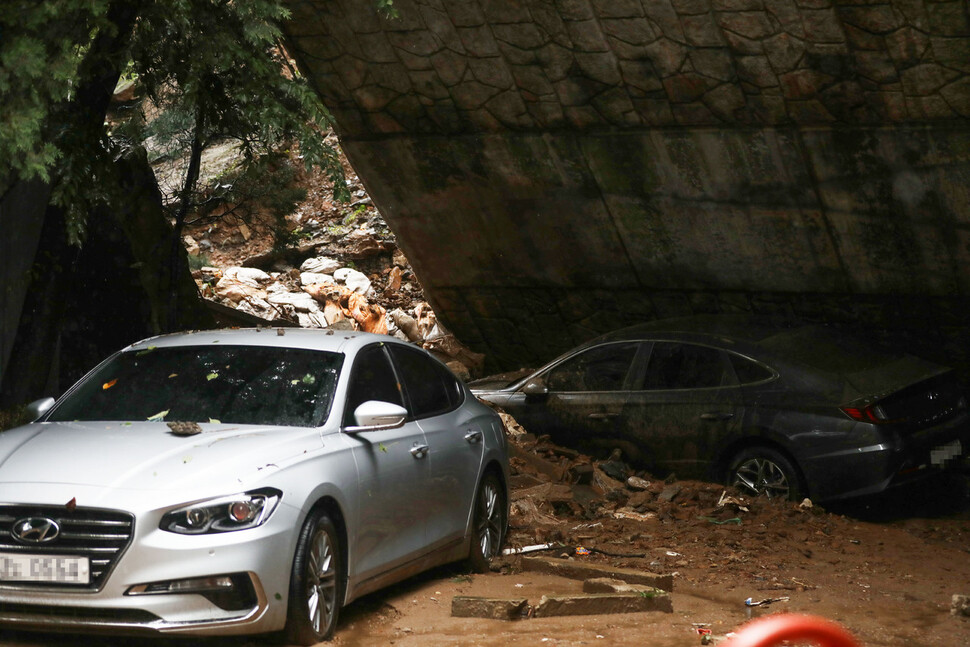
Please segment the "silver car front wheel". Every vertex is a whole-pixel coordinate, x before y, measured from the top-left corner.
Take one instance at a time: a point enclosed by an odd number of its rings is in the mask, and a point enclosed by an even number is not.
[[[312,645],[332,637],[336,627],[343,590],[343,568],[340,549],[340,539],[335,527],[329,516],[320,509],[310,514],[301,531],[295,555],[292,574],[286,633],[288,640],[301,645]]]
[[[489,473],[484,476],[477,492],[474,507],[472,529],[473,534],[468,563],[475,572],[486,572],[491,561],[500,554],[501,548],[507,529],[507,507],[504,489],[498,477],[493,473]]]

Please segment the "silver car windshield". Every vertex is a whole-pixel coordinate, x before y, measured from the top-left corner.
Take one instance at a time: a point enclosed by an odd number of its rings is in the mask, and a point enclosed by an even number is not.
[[[54,408],[48,421],[174,421],[297,426],[322,426],[330,410],[343,355],[330,352],[275,347],[226,345],[150,348],[120,353],[101,365]]]

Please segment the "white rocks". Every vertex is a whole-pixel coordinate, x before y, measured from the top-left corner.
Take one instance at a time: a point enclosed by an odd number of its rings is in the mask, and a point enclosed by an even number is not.
[[[332,274],[342,267],[341,263],[334,259],[322,256],[320,257],[310,258],[304,261],[300,267],[301,272],[305,272],[328,275]]]
[[[304,292],[297,293],[285,292],[275,292],[268,295],[266,299],[270,304],[277,305],[288,305],[293,307],[297,312],[308,313],[312,313],[321,312],[319,305],[315,299],[310,295]]]
[[[241,267],[229,267],[223,273],[223,280],[231,280],[256,287],[263,283],[271,281],[272,277],[264,271],[257,268]]]
[[[340,268],[333,273],[333,277],[338,283],[342,283],[355,292],[366,295],[371,286],[371,281],[366,275],[356,270],[349,268]]]
[[[327,274],[311,272],[301,272],[300,277],[301,286],[305,286],[317,284],[334,284],[335,282],[333,276]]]

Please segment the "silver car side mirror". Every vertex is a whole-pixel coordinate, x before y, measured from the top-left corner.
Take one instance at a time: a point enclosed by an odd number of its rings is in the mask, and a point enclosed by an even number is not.
[[[357,424],[356,426],[348,426],[344,428],[345,433],[354,434],[364,432],[398,428],[404,424],[408,414],[407,409],[395,404],[381,401],[371,400],[359,405],[354,411],[354,418]]]
[[[522,387],[521,392],[527,396],[544,396],[548,394],[549,390],[544,381],[541,377],[537,377],[530,380]]]
[[[36,400],[28,404],[26,408],[26,415],[31,422],[35,421],[48,412],[52,408],[55,403],[55,399],[51,397]]]

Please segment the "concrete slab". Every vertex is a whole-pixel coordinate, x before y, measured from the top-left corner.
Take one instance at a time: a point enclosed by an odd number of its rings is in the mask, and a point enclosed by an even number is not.
[[[669,613],[673,612],[672,603],[668,594],[663,591],[655,590],[649,593],[605,593],[556,596],[543,596],[538,605],[534,609],[534,617],[616,614],[659,611]]]
[[[582,580],[597,578],[608,578],[622,581],[627,583],[644,585],[669,592],[673,590],[673,577],[668,574],[657,574],[629,568],[616,568],[611,566],[545,557],[538,556],[534,557],[522,557],[521,566],[524,570],[547,573],[557,575],[571,579]]]
[[[452,600],[452,617],[474,617],[490,619],[507,620],[519,619],[528,616],[528,602],[526,598],[506,599],[488,598],[473,596],[455,596]]]

